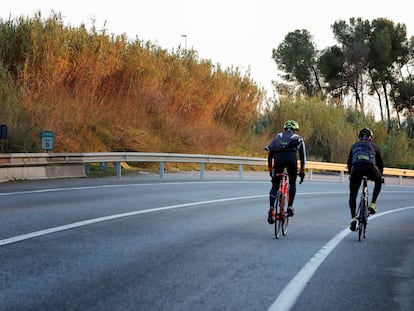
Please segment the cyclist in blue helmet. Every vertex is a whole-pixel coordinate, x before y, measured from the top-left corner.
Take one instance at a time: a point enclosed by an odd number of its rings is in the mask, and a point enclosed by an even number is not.
[[[300,163],[300,171],[299,175],[303,181],[305,174],[304,172],[306,163],[306,153],[305,144],[303,138],[298,135],[299,130],[299,126],[297,122],[293,120],[289,120],[284,123],[284,132],[280,132],[276,136],[265,149],[268,151],[268,167],[271,178],[272,186],[269,194],[270,208],[268,212],[268,223],[273,225],[272,209],[276,199],[276,195],[279,188],[282,176],[278,176],[286,167],[289,177],[289,196],[287,212],[290,216],[294,215],[293,203],[295,198],[296,191],[297,169],[297,153],[299,153]]]
[[[349,199],[349,206],[352,220],[349,227],[351,231],[355,231],[357,222],[356,215],[356,200],[363,176],[367,176],[369,180],[373,180],[375,184],[372,196],[371,202],[368,208],[370,214],[376,214],[376,206],[375,204],[382,187],[382,175],[384,167],[380,149],[372,140],[373,134],[369,128],[362,128],[358,135],[359,141],[352,145],[347,162],[348,172],[350,176],[350,181],[349,188],[350,192]]]

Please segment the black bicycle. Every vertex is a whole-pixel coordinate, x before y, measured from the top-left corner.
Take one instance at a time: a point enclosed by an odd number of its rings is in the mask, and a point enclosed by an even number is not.
[[[362,187],[361,196],[357,211],[357,227],[358,237],[359,241],[366,238],[366,232],[368,221],[369,214],[368,205],[368,180],[367,176],[363,176],[362,183]]]

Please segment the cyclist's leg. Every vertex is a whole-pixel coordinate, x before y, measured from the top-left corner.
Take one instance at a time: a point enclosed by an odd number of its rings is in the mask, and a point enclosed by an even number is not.
[[[349,195],[349,205],[351,216],[353,219],[356,215],[356,201],[358,193],[358,191],[362,181],[362,176],[363,176],[360,172],[359,168],[354,166],[351,171],[350,177],[349,190],[350,194]]]
[[[368,179],[374,181],[375,185],[374,186],[373,193],[371,198],[371,202],[369,205],[369,210],[370,214],[375,214],[377,211],[376,206],[375,204],[382,187],[382,176],[378,168],[374,166],[369,167],[369,172],[367,172]]]
[[[276,198],[280,183],[281,179],[281,176],[278,176],[277,173],[280,169],[276,164],[272,172],[272,179],[271,181],[272,185],[271,189],[269,193],[269,200],[270,206],[268,212],[268,218],[267,220],[269,224],[273,224],[274,223],[273,212],[273,208],[275,204]],[[283,167],[282,170],[283,172]]]
[[[276,198],[277,191],[279,187],[278,184],[279,183],[274,180],[277,178],[273,177],[272,178],[272,186],[269,193],[269,197],[270,207],[273,207],[275,202]]]
[[[273,170],[272,179],[272,187],[269,194],[270,207],[273,207],[276,199],[277,192],[279,188],[282,177],[277,175],[283,172],[283,168],[280,168],[280,166],[276,165]]]
[[[374,181],[375,185],[374,186],[372,198],[370,202],[375,204],[380,192],[382,188],[382,176],[378,168],[376,167],[375,167],[372,169],[372,173],[368,176],[370,180]]]
[[[361,184],[362,180],[362,176],[363,176],[359,169],[355,167],[354,166],[351,170],[349,188],[350,193],[349,196],[349,205],[351,216],[351,221],[349,227],[350,231],[355,231],[357,226],[356,209],[356,202],[359,188]]]
[[[287,170],[289,177],[289,198],[288,207],[292,207],[295,198],[296,192],[297,169],[297,160],[287,163]]]

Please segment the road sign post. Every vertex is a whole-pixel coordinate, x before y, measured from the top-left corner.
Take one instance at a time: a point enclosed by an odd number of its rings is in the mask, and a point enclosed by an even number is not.
[[[4,147],[4,142],[7,138],[7,125],[5,125],[1,124],[0,127],[0,153],[3,153]]]
[[[53,150],[54,148],[54,132],[52,131],[42,131],[41,134],[41,145],[43,150]]]

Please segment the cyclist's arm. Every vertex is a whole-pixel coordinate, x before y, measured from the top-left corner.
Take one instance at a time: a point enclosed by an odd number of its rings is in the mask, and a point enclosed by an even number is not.
[[[352,166],[352,146],[351,148],[348,156],[347,163],[348,174],[350,174]]]
[[[300,146],[300,167],[302,171],[305,169],[306,165],[306,152],[305,141],[302,139]]]
[[[274,155],[274,151],[270,150],[269,149],[268,156],[267,162],[268,160],[268,164],[269,172],[272,167],[273,169],[273,161]]]
[[[302,138],[300,141],[298,152],[299,150],[299,154],[301,166],[301,171],[303,171],[305,169],[306,165],[306,149],[305,144]]]
[[[300,185],[303,181],[305,176],[305,172],[304,170],[306,166],[306,149],[305,144],[303,139],[300,139],[299,142],[298,149],[300,160],[300,170],[299,174],[300,178]]]

